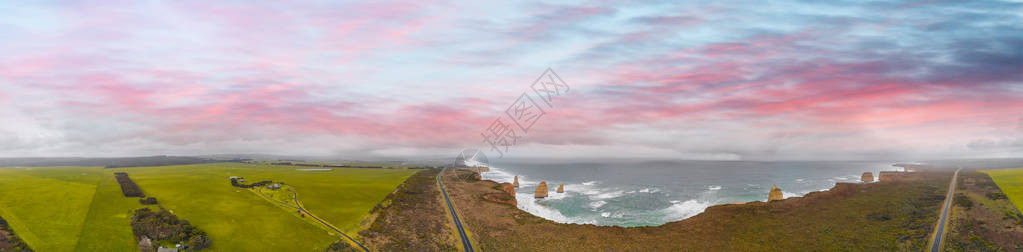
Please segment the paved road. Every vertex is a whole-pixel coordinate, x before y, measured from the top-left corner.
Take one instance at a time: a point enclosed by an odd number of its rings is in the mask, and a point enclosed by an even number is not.
[[[448,207],[451,214],[460,237],[461,241],[464,251],[469,252],[473,252],[474,250],[470,241],[454,208],[447,194],[441,178],[441,177],[447,168],[444,168],[437,177],[437,181]]]
[[[296,209],[327,227],[337,232],[357,245],[365,251],[368,252],[370,251],[363,245],[346,234],[338,229],[312,214],[302,207],[298,199],[297,192],[298,191],[292,190],[293,194],[293,198],[296,206],[289,205],[285,203],[272,198],[266,196],[262,194],[262,188],[259,189],[259,194],[265,198],[269,199],[278,203],[282,205]]]
[[[949,214],[956,186],[958,174],[961,168],[955,171],[949,186],[949,190],[947,194],[939,220],[932,238],[932,240],[929,251],[934,252],[938,252],[942,250]]]

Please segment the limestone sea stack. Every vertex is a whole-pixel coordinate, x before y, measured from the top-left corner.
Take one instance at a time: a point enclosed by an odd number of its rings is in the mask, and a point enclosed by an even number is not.
[[[556,191],[558,193],[564,193],[564,184],[560,184]]]
[[[783,198],[783,194],[781,190],[775,185],[773,185],[769,193],[769,197],[768,202],[773,201],[782,200]]]
[[[874,178],[871,172],[864,172],[861,177],[862,182],[873,182],[874,180]]]
[[[537,187],[535,191],[535,198],[544,198],[548,196],[548,190],[547,185],[545,181],[541,181],[539,185]]]
[[[519,187],[519,184],[517,176],[518,175],[514,176],[514,181],[513,183],[514,187]]]

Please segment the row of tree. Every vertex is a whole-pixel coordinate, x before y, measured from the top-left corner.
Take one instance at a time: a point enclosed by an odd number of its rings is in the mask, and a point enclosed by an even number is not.
[[[232,177],[231,182],[232,186],[243,188],[254,188],[271,184],[273,182],[271,181],[261,181],[251,184],[245,184],[238,182],[238,179]]]
[[[141,190],[129,177],[127,173],[121,172],[116,172],[115,177],[117,181],[120,185],[123,194],[127,197],[146,197]]]

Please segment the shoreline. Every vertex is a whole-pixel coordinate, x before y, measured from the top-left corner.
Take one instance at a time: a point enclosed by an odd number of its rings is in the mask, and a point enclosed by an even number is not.
[[[661,192],[662,188],[658,186],[637,190],[612,190],[621,188],[609,187],[600,188],[601,181],[590,181],[571,184],[565,184],[565,188],[573,188],[562,194],[556,194],[553,189],[558,184],[548,184],[551,189],[547,199],[559,200],[569,196],[570,190],[575,193],[574,197],[582,197],[591,202],[589,209],[585,206],[579,206],[579,208],[599,213],[601,216],[592,216],[592,213],[576,214],[570,217],[564,214],[565,209],[537,203],[531,195],[537,181],[528,181],[520,177],[521,187],[516,187],[516,208],[543,219],[564,224],[587,224],[599,226],[620,227],[626,228],[637,227],[654,227],[695,217],[712,207],[723,205],[736,205],[768,201],[769,187],[764,188],[761,200],[740,201],[745,197],[732,195],[718,198],[716,193],[720,191],[721,185],[713,185],[698,194],[711,195],[712,199],[697,197],[669,200],[670,204],[666,207],[658,209],[633,210],[639,212],[626,212],[611,210],[602,212],[598,208],[607,204],[609,200],[636,193],[656,193]],[[784,199],[807,197],[811,193],[831,191],[837,184],[844,183],[861,184],[858,174],[854,180],[851,174],[838,177],[847,177],[846,180],[836,180],[836,178],[822,178],[834,183],[830,186],[819,189],[803,190],[796,192],[783,191]],[[481,179],[499,184],[504,183],[494,179],[511,181],[512,173],[501,168],[490,167],[487,171],[481,172]],[[621,219],[609,220],[599,218],[620,218],[624,215],[657,213],[661,216],[647,217],[655,219],[637,220]],[[739,198],[738,201],[723,201],[728,198]],[[478,172],[473,169],[468,169],[464,171]],[[518,190],[528,188],[528,192]],[[804,179],[796,179],[801,183]],[[843,181],[858,181],[856,182],[841,182]],[[525,200],[522,196],[528,196]]]
[[[623,250],[771,251],[791,251],[810,246],[824,249],[889,250],[919,250],[924,247],[941,201],[941,187],[946,186],[947,178],[944,173],[922,173],[917,180],[888,183],[837,183],[832,189],[777,201],[716,204],[689,218],[656,226],[623,227],[586,224],[559,223],[534,215],[507,202],[493,201],[507,195],[496,181],[473,179],[474,171],[448,171],[444,177],[455,202],[461,209],[463,221],[474,235],[473,239],[482,249],[503,251],[558,250],[564,251]]]

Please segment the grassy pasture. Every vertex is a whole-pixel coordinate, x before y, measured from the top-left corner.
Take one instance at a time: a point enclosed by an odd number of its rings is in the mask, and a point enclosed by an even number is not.
[[[249,183],[264,180],[283,181],[298,190],[300,199],[308,210],[351,235],[358,231],[360,222],[377,203],[417,170],[393,169],[359,169],[341,168],[328,172],[313,172],[295,171],[300,167],[229,163],[174,166],[103,169],[98,167],[0,168],[0,214],[9,221],[15,232],[37,251],[136,251],[128,219],[134,209],[142,207],[137,198],[125,198],[113,176],[113,172],[126,172],[140,186],[147,196],[156,197],[161,205],[209,234],[214,242],[211,251],[321,251],[339,238],[244,189],[230,186],[229,176],[244,176]]]
[[[988,170],[982,171],[988,174],[1005,194],[1017,209],[1023,210],[1023,168],[1015,168],[1013,169],[1004,169]]]
[[[0,215],[7,219],[12,229],[31,247],[37,251],[72,251],[78,242],[96,189],[96,184],[102,175],[102,168],[68,167],[56,167],[52,168],[0,168]]]

